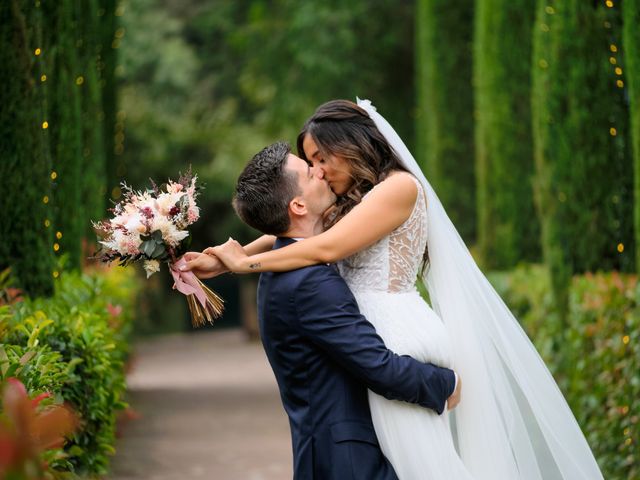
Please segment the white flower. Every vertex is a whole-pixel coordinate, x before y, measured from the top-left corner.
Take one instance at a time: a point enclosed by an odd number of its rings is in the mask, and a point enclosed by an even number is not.
[[[176,204],[184,194],[179,192],[177,193],[163,193],[158,196],[156,203],[158,211],[163,215],[169,215],[170,211]]]
[[[162,216],[158,216],[153,219],[152,231],[158,230],[161,231],[163,240],[165,241],[167,245],[175,247],[185,238],[188,236],[189,232],[185,230],[178,230],[174,224],[166,217]]]
[[[160,265],[159,261],[155,260],[145,260],[144,263],[144,269],[146,273],[147,279],[153,274],[159,271],[160,269]]]
[[[128,232],[134,232],[142,234],[146,232],[146,227],[143,222],[139,214],[130,217],[128,221],[124,225],[124,226]]]

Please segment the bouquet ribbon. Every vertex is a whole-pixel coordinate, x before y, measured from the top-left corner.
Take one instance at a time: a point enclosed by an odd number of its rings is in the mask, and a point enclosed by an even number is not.
[[[195,327],[203,326],[207,321],[212,325],[214,319],[220,317],[223,311],[223,301],[218,295],[213,292],[201,281],[196,276],[193,272],[179,270],[188,262],[183,258],[170,265],[170,270],[174,280],[174,288],[187,297],[188,305],[191,313],[192,323]]]
[[[206,308],[207,300],[206,295],[202,287],[200,282],[193,272],[180,270],[181,267],[186,266],[187,261],[183,258],[180,258],[177,262],[173,263],[170,270],[174,280],[174,288],[186,296],[194,294],[204,309]]]

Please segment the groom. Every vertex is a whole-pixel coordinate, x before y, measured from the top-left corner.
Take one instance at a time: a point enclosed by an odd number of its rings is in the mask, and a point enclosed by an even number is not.
[[[294,459],[294,479],[344,480],[349,479],[397,479],[393,468],[381,452],[373,427],[367,399],[367,388],[387,398],[415,403],[442,413],[448,398],[450,409],[460,400],[453,371],[430,364],[423,364],[407,356],[398,356],[387,349],[371,324],[360,314],[355,299],[336,269],[329,265],[316,265],[288,272],[261,274],[258,289],[258,313],[262,342],[278,383],[282,401],[290,422]],[[322,232],[322,214],[337,200],[327,182],[319,177],[305,161],[291,154],[288,144],[276,143],[265,148],[250,161],[238,179],[234,207],[243,221],[264,233],[278,235],[274,249]],[[206,270],[206,255],[189,263],[196,272]]]

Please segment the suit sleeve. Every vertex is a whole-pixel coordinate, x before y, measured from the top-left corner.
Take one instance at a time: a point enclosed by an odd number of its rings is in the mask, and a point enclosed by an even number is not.
[[[389,399],[400,400],[421,405],[440,414],[444,411],[446,399],[453,393],[455,380],[454,371],[431,364],[424,364],[408,356],[399,356],[388,350],[372,324],[360,313],[355,299],[340,275],[329,267],[312,267],[294,294],[294,302],[298,317],[300,331],[329,355],[367,385],[369,389]]]

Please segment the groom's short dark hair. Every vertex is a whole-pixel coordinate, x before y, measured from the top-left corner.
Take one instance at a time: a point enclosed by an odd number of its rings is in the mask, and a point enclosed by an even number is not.
[[[290,226],[290,220],[288,210],[289,203],[299,193],[298,180],[296,176],[285,170],[286,162],[291,149],[287,142],[277,142],[266,147],[254,156],[239,176],[233,201],[233,207],[240,218],[250,226],[266,234],[278,235],[286,232]]]

